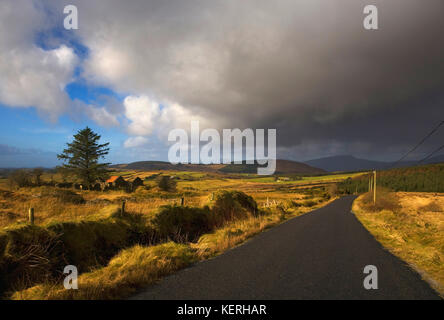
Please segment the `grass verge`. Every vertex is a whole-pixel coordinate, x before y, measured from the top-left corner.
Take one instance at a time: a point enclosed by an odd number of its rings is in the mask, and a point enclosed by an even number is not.
[[[422,193],[396,193],[382,190],[380,198],[375,207],[372,203],[371,195],[367,193],[357,198],[354,202],[352,210],[360,221],[382,245],[395,255],[409,264],[437,291],[444,297],[444,212],[442,204],[444,200],[432,194]]]

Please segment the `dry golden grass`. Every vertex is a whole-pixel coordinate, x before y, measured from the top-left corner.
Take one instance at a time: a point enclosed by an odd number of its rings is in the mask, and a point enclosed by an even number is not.
[[[155,282],[164,276],[170,274],[195,262],[212,257],[240,244],[249,238],[263,231],[284,221],[325,205],[332,200],[321,202],[312,208],[303,207],[283,212],[276,207],[271,207],[266,214],[258,217],[250,216],[245,219],[231,222],[212,233],[201,236],[197,243],[179,244],[172,242],[155,246],[145,247],[139,245],[123,250],[112,259],[105,267],[80,275],[78,279],[79,290],[65,290],[61,284],[46,283],[13,293],[11,299],[18,299],[114,299],[128,297],[139,289],[147,286]]]
[[[51,187],[44,187],[22,188],[18,190],[8,190],[7,182],[3,179],[0,185],[0,228],[13,224],[26,222],[28,217],[28,208],[33,207],[35,211],[35,224],[42,225],[50,222],[78,220],[88,217],[98,212],[111,203],[119,205],[124,198],[126,202],[126,207],[129,212],[151,215],[161,206],[181,203],[181,197],[185,197],[185,205],[192,206],[201,206],[207,203],[211,198],[211,194],[220,190],[238,190],[254,197],[260,207],[264,207],[267,203],[271,205],[285,204],[288,200],[300,200],[305,196],[300,188],[300,180],[293,183],[276,183],[272,178],[269,183],[257,182],[253,179],[240,176],[236,179],[216,174],[208,174],[200,172],[176,172],[161,171],[165,174],[174,175],[181,178],[178,182],[176,193],[161,192],[156,186],[154,181],[146,181],[145,185],[150,189],[139,188],[135,193],[128,193],[117,190],[104,192],[68,189],[84,198],[86,202],[82,204],[69,203],[47,195],[57,188]],[[129,171],[121,173],[127,178],[132,179],[138,176],[143,178],[160,172],[147,172]],[[43,175],[43,181],[60,180],[59,175]],[[328,181],[327,176],[309,178],[310,182],[317,182]],[[348,176],[344,175],[344,179]]]
[[[170,274],[175,271],[185,267],[196,261],[196,256],[194,251],[189,246],[172,242],[149,247],[143,247],[138,245],[122,251],[111,260],[107,266],[88,273],[81,274],[78,279],[79,290],[66,290],[59,284],[42,284],[16,293],[10,298],[23,300],[48,299],[52,300],[61,299],[79,299],[83,300],[98,299],[113,299],[127,296],[134,292],[138,289],[153,283],[161,277]]]
[[[34,208],[35,212],[35,223],[39,225],[54,221],[61,221],[81,219],[97,213],[103,208],[109,204],[105,203],[93,203],[87,202],[84,204],[70,203],[54,197],[45,195],[41,195],[40,188],[30,188],[12,192],[0,190],[0,228],[8,226],[15,223],[22,223],[27,221],[29,208]]]
[[[390,209],[368,210],[373,206],[368,203],[368,195],[363,195],[356,199],[353,205],[353,211],[361,222],[375,237],[381,243],[393,253],[417,269],[423,276],[442,296],[444,293],[444,194],[396,192],[382,197],[393,199],[397,205]]]
[[[267,214],[231,222],[212,233],[205,235],[197,242],[183,245],[175,244],[128,248],[123,250],[104,267],[80,275],[79,280],[82,289],[68,291],[61,288],[61,284],[44,283],[15,293],[13,298],[20,299],[107,299],[127,296],[138,286],[146,286],[162,276],[190,264],[194,260],[204,259],[220,253],[241,243],[250,237],[285,220],[326,204],[328,198],[322,192],[309,195],[295,183],[276,183],[272,178],[269,183],[241,176],[237,178],[199,172],[162,172],[179,177],[176,192],[171,193],[160,191],[156,186],[154,181],[145,181],[145,187],[139,187],[136,192],[112,191],[103,192],[71,189],[75,197],[82,197],[86,203],[74,203],[52,196],[57,189],[53,187],[39,187],[0,191],[0,228],[7,227],[26,222],[29,206],[35,209],[36,224],[43,226],[53,222],[78,221],[100,219],[108,208],[116,209],[125,199],[127,212],[148,217],[147,221],[154,217],[160,206],[178,204],[183,196],[186,206],[197,207],[212,203],[213,193],[222,190],[239,190],[251,195],[258,203],[259,208],[266,210]],[[159,172],[132,172],[122,172],[126,177],[133,178],[137,176],[143,178]]]

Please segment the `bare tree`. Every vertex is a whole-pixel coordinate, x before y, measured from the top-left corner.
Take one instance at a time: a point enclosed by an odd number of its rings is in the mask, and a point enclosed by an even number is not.
[[[20,169],[13,171],[8,177],[8,179],[11,185],[19,188],[24,187],[31,186],[32,184],[30,175],[28,171],[24,169]]]
[[[41,176],[42,176],[44,171],[43,170],[42,168],[35,168],[32,172],[32,174],[34,178],[34,183],[38,186],[42,185],[41,184]]]

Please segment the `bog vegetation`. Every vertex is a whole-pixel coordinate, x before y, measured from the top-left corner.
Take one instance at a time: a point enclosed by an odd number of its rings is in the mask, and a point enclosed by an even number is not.
[[[63,172],[46,170],[41,173],[21,170],[18,175],[23,184],[10,183],[16,179],[14,171],[7,179],[0,179],[0,293],[3,298],[36,298],[40,299],[79,298],[98,299],[123,297],[139,287],[151,283],[160,277],[201,259],[205,259],[221,252],[243,241],[249,237],[269,227],[323,205],[336,196],[336,189],[325,176],[310,180],[272,179],[263,181],[256,176],[242,174],[230,175],[200,172],[157,171],[151,172],[122,171],[110,172],[126,181],[134,181],[137,176],[143,183],[135,188],[109,187],[103,191],[76,188],[76,177],[65,177]],[[80,290],[64,290],[62,269],[69,264],[77,265],[80,274]],[[30,207],[35,209],[35,225],[29,225],[27,214]],[[122,214],[121,206],[125,200],[125,210]]]

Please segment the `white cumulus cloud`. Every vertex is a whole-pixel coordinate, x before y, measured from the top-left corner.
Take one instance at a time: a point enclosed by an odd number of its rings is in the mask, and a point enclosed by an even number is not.
[[[45,50],[35,45],[35,38],[37,31],[45,28],[45,13],[31,1],[23,0],[4,0],[0,4],[0,102],[11,107],[34,107],[54,120],[68,108],[69,99],[64,89],[67,83],[71,81],[75,67],[78,61],[73,49],[63,45],[50,50]]]
[[[135,136],[137,137],[129,137],[124,143],[124,147],[127,148],[132,148],[141,147],[145,145],[148,141],[148,138],[140,136]]]
[[[128,133],[132,135],[142,136],[146,135],[150,135],[154,129],[155,122],[160,112],[160,108],[158,103],[152,100],[146,96],[129,96],[124,99],[125,116],[131,122],[128,126]]]
[[[111,114],[105,107],[96,107],[88,106],[86,110],[85,111],[88,116],[99,125],[103,127],[108,127],[119,126],[119,122],[117,119],[116,115]]]
[[[124,100],[124,114],[128,122],[126,127],[127,133],[135,137],[129,138],[125,143],[125,147],[135,147],[135,142],[139,146],[147,142],[148,139],[144,140],[140,139],[154,134],[163,141],[167,142],[168,133],[174,129],[183,129],[189,132],[192,119],[199,121],[200,129],[211,127],[211,123],[202,116],[192,112],[192,111],[176,103],[167,102],[160,104],[147,96],[142,95],[140,96],[127,96]]]

